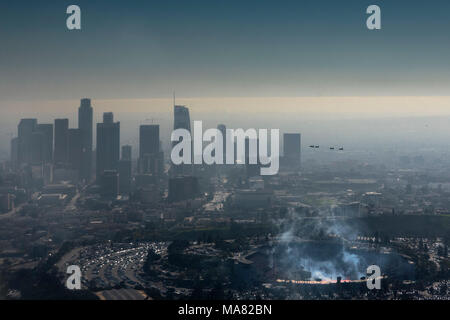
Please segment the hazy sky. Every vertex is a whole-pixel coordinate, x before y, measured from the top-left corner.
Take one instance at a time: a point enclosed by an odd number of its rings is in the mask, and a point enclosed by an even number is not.
[[[85,96],[100,100],[163,98],[170,98],[174,89],[179,97],[281,97],[304,96],[376,96],[449,95],[450,73],[450,0],[421,1],[391,0],[387,1],[343,0],[282,1],[244,0],[117,1],[113,0],[39,1],[2,0],[0,4],[0,107],[4,110],[14,101],[34,102],[39,110],[43,106],[37,101],[76,100]],[[66,27],[66,7],[72,4],[80,5],[82,12],[82,31],[68,31]],[[365,27],[367,5],[378,4],[382,11],[382,31],[370,31]]]

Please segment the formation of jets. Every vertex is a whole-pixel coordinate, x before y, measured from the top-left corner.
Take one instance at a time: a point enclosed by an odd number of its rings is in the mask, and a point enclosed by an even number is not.
[[[308,147],[315,149],[317,149],[321,147],[318,145],[311,145]],[[339,151],[343,151],[344,149],[344,147],[339,147],[338,149]],[[328,148],[331,150],[335,150],[336,148],[332,146]]]

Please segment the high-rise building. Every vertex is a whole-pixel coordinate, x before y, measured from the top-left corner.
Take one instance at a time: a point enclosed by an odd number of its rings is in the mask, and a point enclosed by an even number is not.
[[[96,176],[99,180],[105,170],[118,170],[118,166],[120,158],[120,122],[114,123],[113,114],[111,113],[104,113],[104,123],[97,123],[97,139],[96,162]]]
[[[122,157],[119,163],[118,174],[119,172],[119,194],[127,194],[131,193],[132,170],[132,146],[128,145],[124,145],[122,148]]]
[[[299,166],[301,161],[301,134],[297,133],[285,133],[283,137],[284,153],[284,160],[287,165],[294,166]]]
[[[93,145],[93,109],[91,106],[91,100],[86,98],[81,100],[81,104],[79,108],[78,115],[78,119],[79,129],[81,134],[82,144],[82,159],[80,175],[82,179],[88,182],[91,180],[92,170],[92,161],[93,157],[92,153]]]
[[[16,137],[11,140],[11,164],[13,168],[16,168],[18,164],[19,148],[19,139]]]
[[[18,161],[20,165],[26,163],[30,164],[32,161],[32,136],[35,131],[37,124],[37,119],[22,119],[21,120],[18,126]]]
[[[113,112],[105,112],[103,115],[103,123],[108,124],[113,124],[114,122],[114,117]]]
[[[176,105],[174,107],[174,130],[179,129],[185,129],[191,132],[190,120],[189,109],[184,106]],[[171,171],[173,176],[184,175],[191,175],[193,170],[193,166],[188,164],[172,165]],[[181,140],[181,137],[179,141],[174,141],[173,144],[174,145],[178,144]]]
[[[140,146],[139,153],[141,159],[145,154],[149,154],[156,153],[160,151],[160,142],[159,125],[140,125],[139,146]]]
[[[140,147],[139,152],[139,172],[142,173],[161,174],[163,170],[163,154],[160,150],[160,142],[159,125],[141,125],[140,128],[139,143]]]
[[[54,136],[55,134],[54,143],[54,164],[61,163],[66,163],[68,159],[68,141],[69,119],[56,119],[54,126]]]
[[[53,156],[53,141],[54,131],[53,124],[38,124],[36,130],[38,132],[42,133],[43,137],[42,146],[43,149],[41,153],[42,161],[42,162],[47,163],[48,163],[52,162]]]
[[[132,159],[132,146],[130,145],[126,145],[122,146],[122,160],[127,160],[131,161]]]
[[[118,172],[119,176],[119,193],[122,194],[129,194],[131,191],[132,169],[132,164],[131,160],[120,159],[119,164]]]
[[[31,154],[31,161],[28,163],[35,165],[41,165],[44,161],[44,153],[43,155],[45,137],[44,133],[36,130],[32,133],[31,138],[31,144],[30,148]]]
[[[81,164],[82,154],[82,135],[80,129],[68,129],[68,137],[67,142],[68,148],[68,162],[70,165],[71,169],[78,170],[78,176],[80,177]]]
[[[187,129],[185,130],[191,131],[190,120],[189,110],[186,106],[175,105],[174,108],[174,130],[182,128],[183,129]]]

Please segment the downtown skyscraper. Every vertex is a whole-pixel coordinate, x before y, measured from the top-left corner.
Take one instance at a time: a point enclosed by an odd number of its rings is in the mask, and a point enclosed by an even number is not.
[[[37,119],[21,119],[18,128],[17,155],[18,164],[39,165],[52,162],[53,144],[53,124],[38,124]]]
[[[131,192],[132,169],[132,146],[128,145],[124,145],[126,146],[122,146],[122,156],[119,162],[118,172],[119,176],[119,190],[120,194],[124,195],[132,193]]]
[[[68,141],[69,119],[55,119],[54,124],[54,164],[66,163],[68,158]]]
[[[186,106],[175,105],[174,108],[174,130],[179,129],[185,129],[189,131],[190,132],[191,131],[189,110]]]
[[[122,146],[122,160],[127,160],[131,161],[132,159],[132,146],[130,145],[126,145]]]
[[[96,161],[96,176],[98,182],[105,171],[118,170],[120,155],[120,122],[114,123],[114,117],[112,112],[103,114],[103,123],[97,123],[97,138]]]
[[[80,174],[80,178],[86,182],[90,182],[92,175],[92,164],[93,156],[92,152],[93,148],[93,109],[91,105],[91,100],[86,98],[81,100],[81,104],[78,111],[78,124],[80,132],[81,138],[81,159]]]
[[[34,132],[35,132],[37,125],[37,119],[21,119],[21,120],[18,126],[18,160],[19,164],[28,164],[32,163],[33,159],[32,160],[33,154],[33,150],[32,145],[33,147],[32,138]]]
[[[72,129],[68,129],[67,140],[67,149],[68,154],[67,159],[68,157],[67,163],[72,170],[76,170],[78,178],[81,178],[82,158],[82,134],[80,129],[70,128]]]
[[[156,175],[161,174],[163,170],[163,154],[160,148],[160,129],[159,125],[141,125],[139,135],[139,169],[140,173],[150,173]]]
[[[54,128],[53,124],[38,124],[36,128],[36,131],[42,134],[41,146],[41,155],[40,160],[44,163],[52,163],[53,159],[53,146],[54,132]]]
[[[191,132],[190,117],[189,110],[186,106],[174,105],[174,130],[179,129],[185,129]],[[177,165],[172,164],[171,173],[172,176],[185,175],[192,175],[193,169],[192,165],[183,164]],[[178,144],[181,141],[174,141],[173,144],[174,145]]]

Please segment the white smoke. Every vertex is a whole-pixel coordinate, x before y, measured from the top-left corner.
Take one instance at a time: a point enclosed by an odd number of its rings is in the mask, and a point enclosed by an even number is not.
[[[320,279],[323,280],[336,280],[337,277],[358,279],[363,276],[365,262],[363,258],[356,254],[348,251],[345,244],[349,241],[356,239],[357,231],[345,223],[345,220],[340,220],[336,219],[332,220],[317,218],[302,218],[290,207],[286,217],[275,222],[282,231],[280,235],[273,251],[278,253],[274,259],[278,259],[274,263],[282,266],[287,276],[294,280],[300,272],[305,271],[311,273],[310,280]]]

